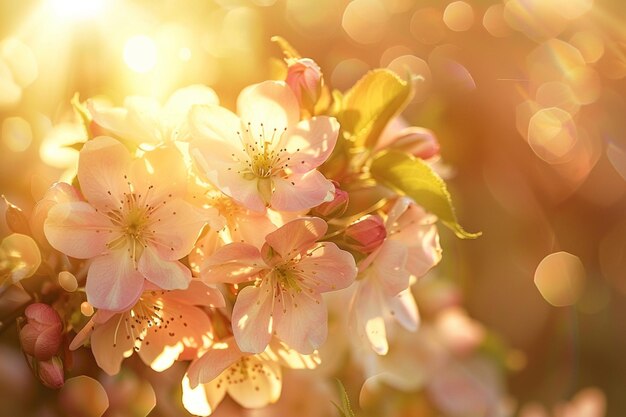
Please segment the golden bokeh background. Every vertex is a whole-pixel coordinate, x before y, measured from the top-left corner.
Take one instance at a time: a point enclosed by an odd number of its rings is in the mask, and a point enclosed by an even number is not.
[[[481,230],[484,236],[474,241],[459,241],[448,231],[443,232],[444,260],[437,273],[459,283],[470,314],[495,331],[512,350],[507,390],[521,403],[536,401],[551,405],[588,386],[598,386],[608,397],[608,416],[626,416],[626,201],[626,3],[620,0],[215,0],[0,0],[0,192],[26,208],[75,161],[76,151],[63,147],[81,140],[70,101],[76,92],[80,98],[97,97],[120,106],[128,95],[151,95],[164,100],[174,89],[199,82],[215,89],[225,105],[232,106],[239,91],[246,85],[269,78],[282,52],[269,38],[280,34],[305,56],[316,59],[331,87],[345,90],[371,68],[385,67],[422,76],[416,83],[417,95],[403,116],[411,124],[432,129],[441,143],[441,153],[450,173],[449,183],[461,222],[469,230]],[[0,236],[10,233],[2,222]]]

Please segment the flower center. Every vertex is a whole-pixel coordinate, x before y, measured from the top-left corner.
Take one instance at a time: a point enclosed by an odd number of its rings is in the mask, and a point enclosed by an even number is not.
[[[250,122],[245,130],[236,132],[242,145],[242,152],[246,154],[246,158],[242,160],[236,158],[235,154],[232,155],[234,159],[241,163],[242,168],[237,172],[243,175],[246,179],[261,178],[269,178],[280,173],[289,167],[291,158],[286,156],[287,148],[278,148],[282,141],[282,137],[288,128],[279,129],[275,128],[267,130],[262,122],[258,129],[254,129]]]

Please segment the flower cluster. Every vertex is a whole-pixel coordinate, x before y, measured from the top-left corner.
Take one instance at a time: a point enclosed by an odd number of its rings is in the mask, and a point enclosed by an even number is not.
[[[331,337],[353,340],[354,357],[363,358],[364,369],[370,355],[385,356],[401,331],[416,332],[421,320],[411,287],[442,259],[437,223],[438,219],[461,237],[473,237],[457,224],[444,181],[437,175],[438,147],[434,134],[424,129],[405,127],[397,116],[412,96],[412,83],[387,70],[372,71],[345,94],[329,89],[316,62],[288,51],[282,80],[265,81],[242,89],[234,112],[220,105],[217,95],[207,86],[196,85],[177,90],[164,105],[144,97],[129,97],[122,107],[109,107],[92,100],[77,105],[86,129],[72,183],[55,183],[37,204],[29,219],[16,207],[9,207],[16,233],[10,239],[28,253],[15,260],[15,251],[0,252],[4,278],[0,291],[15,287],[29,296],[33,293],[21,281],[39,268],[39,277],[50,282],[37,288],[46,302],[29,306],[20,333],[23,348],[44,383],[56,387],[63,384],[64,373],[72,373],[70,353],[88,346],[98,366],[110,376],[119,372],[123,361],[135,352],[144,363],[160,373],[179,361],[190,363],[182,382],[184,406],[196,415],[210,415],[227,394],[243,407],[258,408],[276,402],[280,396],[284,369],[312,369],[325,361],[324,348],[330,329],[347,329]]]

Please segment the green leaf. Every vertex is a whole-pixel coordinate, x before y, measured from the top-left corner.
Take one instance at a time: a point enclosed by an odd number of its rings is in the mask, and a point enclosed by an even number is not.
[[[452,205],[451,198],[444,181],[422,160],[399,151],[391,150],[378,154],[373,161],[370,170],[374,179],[387,186],[405,195],[409,196],[428,211],[436,215],[447,226],[452,229],[459,238],[466,239],[473,239],[479,237],[481,233],[470,233],[464,230],[458,222]]]
[[[338,386],[341,399],[341,403],[340,405],[332,401],[332,403],[337,409],[340,413],[341,417],[355,417],[355,414],[351,407],[348,395],[344,386],[341,381],[337,379]]]
[[[342,110],[339,115],[339,121],[345,133],[346,131],[356,147],[362,147],[373,148],[378,140],[382,132],[390,120],[401,112],[406,106],[412,97],[413,93],[412,83],[401,79],[398,75],[388,69],[378,69],[369,72],[363,77],[345,94]]]

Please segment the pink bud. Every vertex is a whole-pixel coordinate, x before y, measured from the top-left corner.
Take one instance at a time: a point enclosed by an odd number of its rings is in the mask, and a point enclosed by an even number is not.
[[[345,240],[351,247],[365,253],[370,253],[380,246],[384,241],[387,235],[383,219],[378,215],[369,215],[362,218],[348,227],[345,232]]]
[[[345,212],[347,208],[349,200],[349,196],[347,192],[338,188],[338,184],[334,180],[333,183],[335,185],[334,198],[332,201],[323,203],[313,209],[313,215],[321,217],[341,217]]]
[[[40,361],[46,361],[53,357],[59,350],[62,340],[62,323],[58,314],[53,308],[46,304],[40,303],[36,303],[28,306],[25,311],[26,320],[26,324],[21,328],[19,336],[24,352]]]
[[[55,356],[48,360],[39,362],[38,365],[38,375],[41,381],[45,386],[53,389],[57,389],[63,386],[64,382],[64,370],[63,363],[59,357]]]
[[[320,67],[312,59],[306,58],[303,58],[291,61],[288,65],[286,80],[287,85],[291,88],[302,107],[308,109],[312,109],[317,102],[322,92],[323,79]]]
[[[439,154],[440,148],[438,141],[433,132],[427,129],[418,127],[408,127],[399,131],[392,140],[390,146],[395,149],[404,151],[424,160],[429,159]]]

